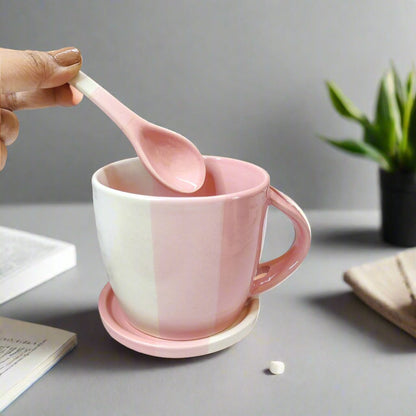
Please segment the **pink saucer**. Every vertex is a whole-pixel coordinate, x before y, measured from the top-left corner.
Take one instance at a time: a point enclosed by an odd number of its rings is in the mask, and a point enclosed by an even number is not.
[[[169,358],[182,358],[198,356],[209,354],[226,348],[233,345],[248,335],[254,327],[258,317],[260,308],[259,298],[255,297],[249,299],[235,323],[227,329],[210,337],[193,340],[185,341],[166,340],[149,335],[140,331],[131,325],[118,303],[110,284],[107,283],[100,294],[98,306],[99,312],[104,326],[108,333],[118,342],[131,349],[148,355]]]

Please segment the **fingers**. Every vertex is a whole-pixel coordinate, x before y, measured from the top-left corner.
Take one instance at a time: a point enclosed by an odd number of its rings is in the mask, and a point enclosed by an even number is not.
[[[70,47],[47,52],[35,51],[22,51],[0,48],[0,171],[4,168],[7,157],[7,146],[11,144],[16,140],[19,130],[19,122],[13,111],[21,109],[38,108],[60,105],[61,106],[70,106],[78,104],[82,99],[82,94],[67,83],[79,72],[82,64],[82,58],[78,49]]]
[[[79,50],[75,48],[65,48],[49,52],[31,51],[22,51],[0,48],[1,75],[0,80],[0,89],[3,93],[7,93],[23,91],[31,91],[39,89],[56,87],[65,84],[77,74],[82,64],[82,59]]]
[[[7,146],[13,143],[16,139],[18,135],[19,129],[19,122],[15,114],[8,110],[4,109],[0,109],[0,172],[4,167],[6,162],[7,156]]]
[[[17,116],[13,112],[6,109],[0,109],[0,141],[7,145],[7,146],[13,143],[16,139],[18,135],[19,129],[19,122]]]
[[[78,90],[68,84],[63,85],[55,88],[50,88],[33,91],[12,92],[0,95],[0,99],[1,107],[14,111],[24,109],[31,109],[55,106],[63,106],[67,107],[79,104],[84,96]]]
[[[6,163],[7,157],[7,149],[5,144],[3,143],[5,142],[0,141],[0,171],[3,170]]]

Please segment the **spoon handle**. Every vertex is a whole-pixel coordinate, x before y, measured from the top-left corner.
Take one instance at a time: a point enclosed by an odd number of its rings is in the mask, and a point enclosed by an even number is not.
[[[126,135],[127,131],[127,127],[130,121],[139,117],[131,110],[122,103],[90,77],[81,71],[78,72],[78,73],[69,83],[81,92],[103,111]]]

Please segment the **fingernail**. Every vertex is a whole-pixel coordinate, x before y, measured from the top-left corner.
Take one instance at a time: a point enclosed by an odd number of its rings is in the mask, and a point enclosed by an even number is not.
[[[66,47],[68,48],[64,48],[57,50],[48,52],[54,58],[58,65],[65,67],[80,63],[81,61],[81,55],[80,51],[76,48],[70,47]]]

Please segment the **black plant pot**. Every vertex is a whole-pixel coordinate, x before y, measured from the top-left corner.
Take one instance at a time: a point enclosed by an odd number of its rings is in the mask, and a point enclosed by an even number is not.
[[[397,172],[391,173],[380,169],[379,174],[381,197],[382,225],[382,237],[384,241],[397,246],[407,247],[416,246],[416,173],[405,173]]]

